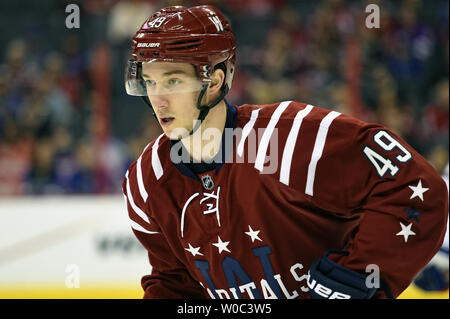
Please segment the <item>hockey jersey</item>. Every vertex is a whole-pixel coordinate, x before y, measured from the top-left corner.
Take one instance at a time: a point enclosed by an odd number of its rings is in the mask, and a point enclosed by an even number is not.
[[[164,134],[148,144],[126,173],[122,184],[132,231],[148,252],[151,269],[141,280],[145,298],[309,298],[308,271],[311,263],[329,250],[344,250],[350,253],[335,260],[340,264],[364,275],[375,267],[395,298],[400,294],[441,247],[447,222],[448,194],[444,181],[428,162],[398,136],[385,127],[364,122],[352,117],[322,108],[292,101],[267,105],[228,106],[226,126],[223,135],[223,153],[224,163],[217,163],[212,170],[196,174],[182,161],[177,161],[175,146]],[[380,290],[374,297],[383,298],[386,294]]]

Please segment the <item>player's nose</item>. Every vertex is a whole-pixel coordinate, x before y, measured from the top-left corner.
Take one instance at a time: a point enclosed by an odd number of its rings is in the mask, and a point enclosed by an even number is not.
[[[155,110],[165,109],[169,106],[169,102],[166,96],[162,95],[156,95],[149,97],[149,98],[152,105]]]

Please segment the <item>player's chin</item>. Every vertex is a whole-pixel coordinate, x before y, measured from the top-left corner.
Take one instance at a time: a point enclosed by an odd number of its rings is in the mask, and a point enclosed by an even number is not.
[[[168,138],[172,140],[180,140],[190,135],[190,131],[183,127],[176,127],[172,128],[171,126],[169,127],[163,127],[163,131]]]

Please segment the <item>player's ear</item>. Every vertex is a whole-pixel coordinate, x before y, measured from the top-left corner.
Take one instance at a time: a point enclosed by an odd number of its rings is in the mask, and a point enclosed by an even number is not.
[[[223,84],[225,79],[225,75],[222,69],[218,68],[212,74],[210,78],[211,78],[211,81],[209,87],[209,91],[210,95],[215,95],[220,93],[220,90]]]

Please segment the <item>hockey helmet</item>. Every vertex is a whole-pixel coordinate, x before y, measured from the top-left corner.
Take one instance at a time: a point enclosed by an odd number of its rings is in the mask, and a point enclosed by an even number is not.
[[[210,76],[217,66],[221,64],[225,66],[225,78],[222,90],[225,95],[231,87],[235,63],[235,55],[236,45],[230,24],[218,9],[209,5],[203,5],[190,8],[182,6],[175,6],[161,9],[148,18],[134,36],[132,46],[132,57],[128,62],[125,73],[125,82],[126,90],[129,95],[142,96],[148,96],[147,84],[142,77],[142,63],[160,62],[189,63],[193,65],[196,71],[198,82],[176,89],[174,93],[189,91],[200,91],[202,87],[206,88],[210,81]]]

